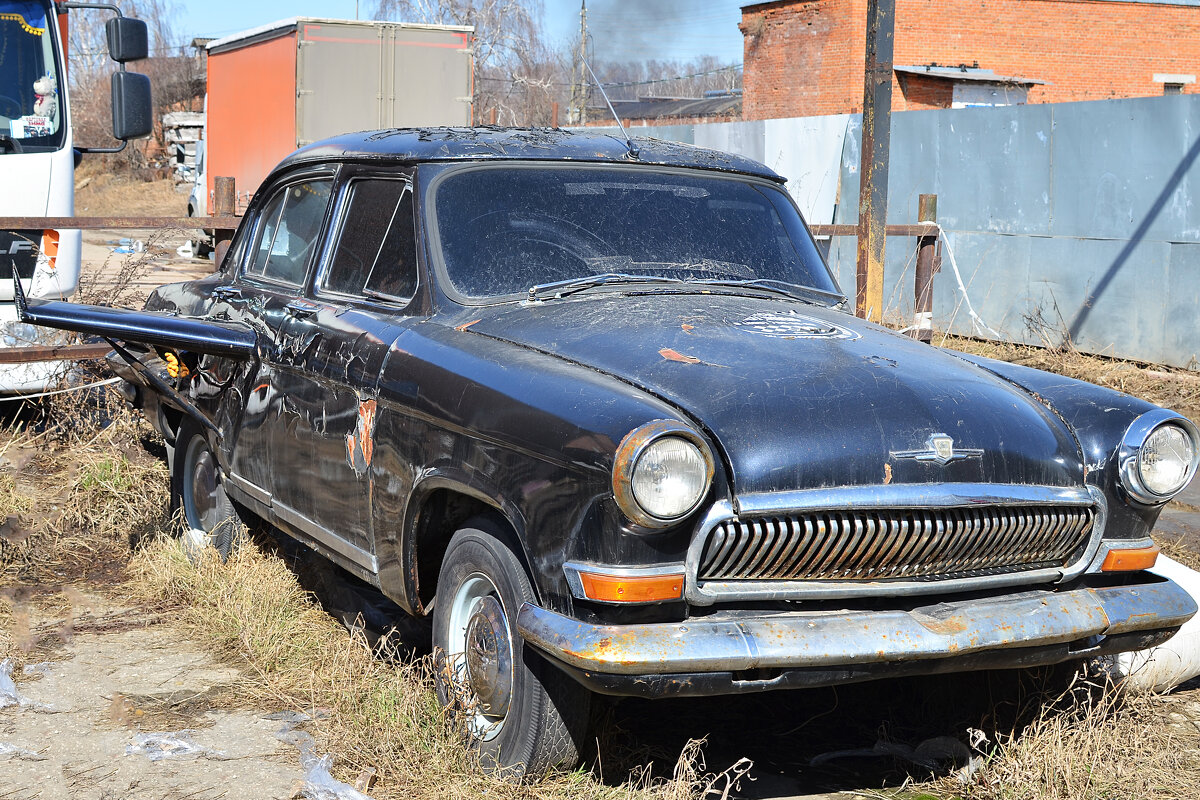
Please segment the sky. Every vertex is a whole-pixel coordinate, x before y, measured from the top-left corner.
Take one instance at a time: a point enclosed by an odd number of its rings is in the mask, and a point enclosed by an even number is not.
[[[727,64],[742,62],[742,37],[737,28],[741,5],[750,0],[588,0],[588,20],[594,60],[610,61],[654,59],[686,60],[703,55],[715,55]],[[219,37],[292,16],[306,16],[354,19],[357,12],[363,19],[374,4],[366,0],[209,0],[200,2],[187,0],[179,5],[182,37],[188,42],[195,37]],[[579,0],[544,0],[546,33],[551,44],[564,44],[579,32]]]

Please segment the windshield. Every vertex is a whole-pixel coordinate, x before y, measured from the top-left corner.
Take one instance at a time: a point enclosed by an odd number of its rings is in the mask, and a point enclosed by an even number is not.
[[[537,287],[579,280],[589,288],[667,279],[678,292],[676,281],[733,285],[745,282],[778,282],[834,294],[838,290],[789,197],[775,185],[745,177],[671,169],[552,164],[488,166],[454,171],[432,184],[437,239],[445,272],[454,290],[468,301],[517,295],[535,296]],[[589,276],[604,276],[604,280],[588,281]]]
[[[0,0],[0,154],[6,153],[57,148],[62,145],[62,109],[57,61],[54,54],[56,17],[48,11],[47,3],[28,0]]]

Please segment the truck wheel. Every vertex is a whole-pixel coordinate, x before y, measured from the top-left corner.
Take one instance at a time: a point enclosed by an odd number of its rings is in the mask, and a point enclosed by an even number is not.
[[[536,600],[528,576],[498,527],[485,520],[476,520],[453,534],[439,574],[433,620],[433,635],[439,701],[450,710],[486,768],[512,778],[538,778],[554,767],[569,769],[577,764],[588,721],[590,693],[523,642],[514,623],[522,603]]]
[[[190,420],[185,420],[181,425],[175,444],[172,474],[172,508],[180,512],[183,541],[190,556],[195,557],[207,549],[214,549],[223,561],[227,560],[233,549],[248,537],[247,529],[233,503],[226,494],[216,459],[210,448],[206,437],[198,425]]]

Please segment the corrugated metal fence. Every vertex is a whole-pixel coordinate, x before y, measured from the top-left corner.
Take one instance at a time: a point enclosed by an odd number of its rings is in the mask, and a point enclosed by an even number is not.
[[[939,216],[969,295],[981,319],[1005,338],[1033,343],[1056,342],[1067,333],[1082,350],[1200,370],[1200,94],[1078,103],[910,112],[893,114],[888,223],[915,222],[919,193],[937,193]],[[789,187],[811,223],[853,223],[857,216],[859,117],[837,116],[635,130],[757,157],[790,179]],[[911,319],[914,252],[908,240],[890,239],[884,286],[888,315]],[[934,317],[937,328],[978,335],[965,310],[946,259],[935,281]],[[845,291],[854,291],[855,242],[849,236],[832,241],[828,257]]]

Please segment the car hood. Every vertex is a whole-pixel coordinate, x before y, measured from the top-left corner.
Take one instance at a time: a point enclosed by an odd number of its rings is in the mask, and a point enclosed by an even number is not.
[[[671,402],[693,418],[715,441],[723,454],[737,494],[863,485],[981,482],[1051,486],[1083,486],[1084,470],[1077,442],[1063,422],[1034,398],[992,374],[943,351],[834,310],[784,299],[717,294],[636,294],[601,292],[571,298],[476,309],[465,330],[560,356],[605,372]],[[952,437],[957,458],[944,463],[933,456],[931,438],[937,433]]]

